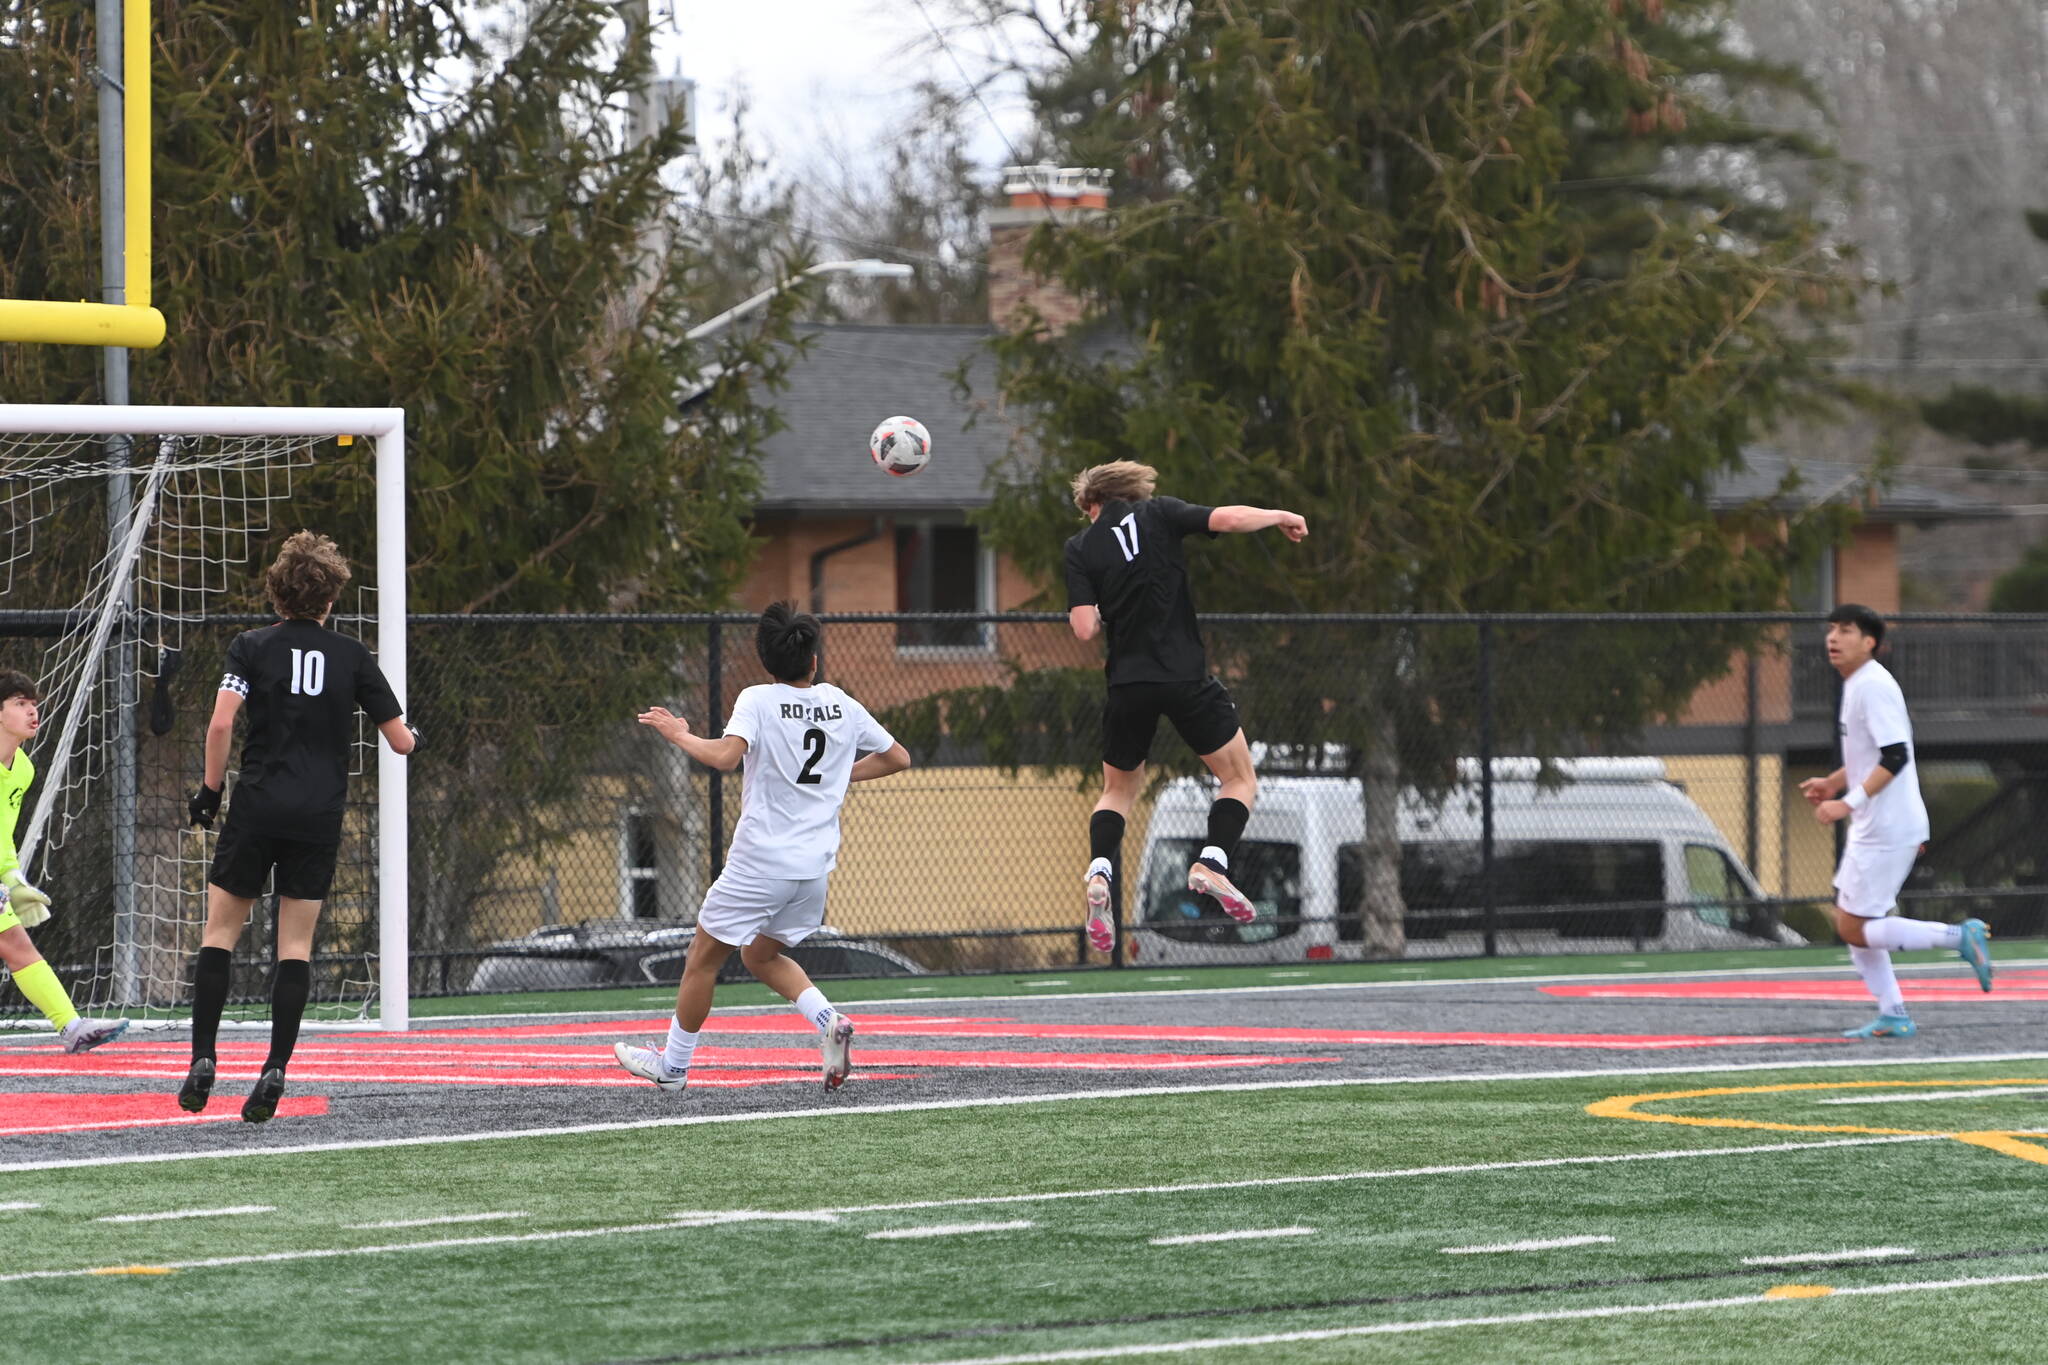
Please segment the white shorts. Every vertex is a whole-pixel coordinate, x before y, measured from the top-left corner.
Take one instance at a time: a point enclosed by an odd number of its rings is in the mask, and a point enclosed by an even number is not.
[[[828,877],[801,880],[767,879],[743,873],[736,875],[728,868],[708,889],[698,919],[698,927],[720,942],[742,948],[762,934],[786,945],[796,945],[822,926]]]
[[[1897,896],[1918,856],[1918,845],[1890,846],[1868,845],[1851,842],[1846,847],[1834,878],[1837,905],[1849,914],[1873,919],[1885,917],[1897,905]]]

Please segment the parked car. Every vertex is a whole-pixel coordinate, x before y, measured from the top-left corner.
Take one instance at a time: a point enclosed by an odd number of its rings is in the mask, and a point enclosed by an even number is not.
[[[583,986],[673,984],[681,978],[684,961],[696,931],[695,925],[641,921],[592,921],[574,925],[544,926],[526,935],[490,944],[468,987],[472,993],[501,993]],[[788,956],[816,979],[926,975],[928,970],[903,954],[876,941],[847,936],[827,926],[789,950]],[[720,970],[720,981],[749,980],[750,974],[735,951]]]
[[[1493,889],[1496,928],[1514,936],[1515,951],[1564,950],[1563,940],[1624,939],[1666,949],[1728,948],[1805,941],[1781,922],[1751,873],[1704,811],[1667,777],[1661,759],[1561,759],[1562,785],[1542,784],[1533,759],[1495,759]],[[1232,867],[1233,880],[1260,909],[1260,919],[1238,927],[1212,901],[1186,890],[1186,869],[1203,844],[1212,789],[1193,779],[1178,779],[1163,789],[1150,817],[1137,887],[1132,948],[1141,962],[1182,963],[1359,957],[1362,947],[1364,809],[1361,785],[1354,777],[1265,778]],[[1409,941],[1421,953],[1476,953],[1484,922],[1477,762],[1465,760],[1460,782],[1440,804],[1405,790],[1399,805],[1400,876]]]

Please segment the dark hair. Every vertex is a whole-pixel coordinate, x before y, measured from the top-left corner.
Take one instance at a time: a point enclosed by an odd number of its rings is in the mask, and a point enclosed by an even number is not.
[[[0,670],[0,704],[17,696],[23,696],[32,701],[40,702],[41,698],[40,690],[34,680],[24,673],[14,670]]]
[[[816,617],[807,613],[797,613],[791,601],[777,601],[762,612],[757,629],[757,654],[763,667],[780,682],[801,682],[810,674],[821,633],[821,626]]]
[[[1876,644],[1882,644],[1886,629],[1885,620],[1870,607],[1852,603],[1845,603],[1834,608],[1826,618],[1830,624],[1852,625]]]
[[[332,539],[304,529],[287,539],[265,577],[266,590],[276,610],[287,619],[319,620],[335,602],[352,576],[349,563]]]

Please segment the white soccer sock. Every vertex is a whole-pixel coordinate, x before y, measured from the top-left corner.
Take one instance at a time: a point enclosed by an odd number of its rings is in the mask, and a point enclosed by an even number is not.
[[[1879,1013],[1903,1017],[1907,1013],[1902,994],[1893,969],[1889,952],[1880,948],[1852,946],[1847,949],[1851,961],[1878,1004]],[[1866,924],[1866,936],[1870,925]]]
[[[672,1018],[669,1024],[668,1036],[662,1059],[665,1069],[672,1073],[683,1073],[688,1072],[700,1033],[685,1031],[677,1021]]]
[[[1092,860],[1084,877],[1084,881],[1099,875],[1106,880],[1113,880],[1113,869],[1110,860],[1104,857],[1097,857]]]
[[[813,985],[801,993],[793,1003],[795,1008],[822,1033],[829,1028],[836,1011],[820,990]]]
[[[1213,863],[1219,870],[1228,871],[1229,863],[1228,855],[1218,846],[1210,845],[1202,848],[1197,860]]]
[[[1871,947],[1897,951],[1941,948],[1956,949],[1961,942],[1961,928],[1956,925],[1898,917],[1864,921],[1864,938]]]

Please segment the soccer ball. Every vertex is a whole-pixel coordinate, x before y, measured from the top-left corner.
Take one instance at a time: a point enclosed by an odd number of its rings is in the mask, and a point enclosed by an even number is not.
[[[916,419],[906,416],[893,416],[881,423],[871,435],[869,446],[872,459],[882,470],[893,476],[908,476],[920,471],[929,463],[931,442],[927,429]]]

